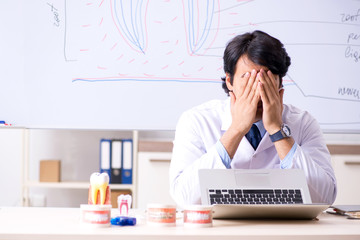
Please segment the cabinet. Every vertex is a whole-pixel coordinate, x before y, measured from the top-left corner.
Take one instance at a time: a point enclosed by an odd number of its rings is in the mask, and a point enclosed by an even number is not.
[[[332,155],[332,163],[337,181],[337,187],[338,191],[337,193],[337,197],[334,204],[347,204],[360,205],[360,190],[358,184],[360,181],[360,155]]]
[[[140,151],[138,154],[138,181],[137,179],[138,187],[138,209],[146,209],[148,204],[152,203],[165,204],[171,204],[176,205],[174,201],[171,197],[169,191],[170,187],[169,182],[169,171],[171,156],[171,152],[144,152]]]
[[[24,155],[24,128],[6,127],[0,127],[0,180],[0,187],[1,191],[0,206],[19,206],[22,204],[21,200],[22,194],[21,190],[22,178],[22,174],[21,163],[23,159]]]
[[[89,183],[89,179],[92,172],[99,171],[99,146],[101,138],[133,138],[133,180],[132,184],[110,184],[111,190],[129,190],[132,192],[134,207],[136,207],[137,201],[137,159],[138,131],[129,131],[83,130],[72,130],[24,129],[24,157],[22,162],[23,170],[23,183],[22,181],[23,206],[31,206],[31,198],[47,197],[47,206],[66,207],[77,207],[81,204],[87,202]],[[61,159],[61,182],[39,182],[39,160],[47,160],[50,159]]]

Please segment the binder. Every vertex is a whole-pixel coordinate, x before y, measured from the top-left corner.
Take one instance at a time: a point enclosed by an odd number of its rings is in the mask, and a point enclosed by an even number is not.
[[[132,139],[123,139],[122,142],[123,164],[122,162],[122,184],[132,184],[133,164],[133,143]]]
[[[109,175],[110,181],[111,183],[111,140],[107,139],[101,139],[100,142],[100,171],[101,173],[105,172]]]
[[[111,177],[111,183],[116,183],[118,184],[122,182],[121,175],[122,167],[121,169],[122,161],[122,141],[119,139],[113,139],[111,143],[111,174],[110,179]]]

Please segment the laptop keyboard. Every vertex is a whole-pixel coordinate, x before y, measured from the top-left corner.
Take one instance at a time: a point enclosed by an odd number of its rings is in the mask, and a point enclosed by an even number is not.
[[[209,189],[210,203],[213,204],[302,204],[303,202],[300,189]]]

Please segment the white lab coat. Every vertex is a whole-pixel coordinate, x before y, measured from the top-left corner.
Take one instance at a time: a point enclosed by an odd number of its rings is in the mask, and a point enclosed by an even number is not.
[[[216,149],[215,144],[229,127],[231,123],[230,102],[230,98],[223,100],[213,100],[191,109],[183,113],[177,124],[172,158],[170,168],[170,194],[179,206],[184,206],[190,204],[201,204],[201,198],[198,175],[198,169],[225,168],[223,163]],[[336,196],[336,180],[331,164],[330,154],[327,148],[320,128],[316,120],[307,112],[299,109],[293,106],[284,104],[283,117],[283,122],[289,126],[293,137],[297,145],[297,148],[293,157],[291,168],[299,168],[304,170],[313,204],[314,203],[325,203],[332,204]],[[280,168],[280,159],[277,154],[274,144],[271,141],[267,132],[266,132],[255,152],[246,137],[242,139],[231,163],[231,168],[242,169]]]

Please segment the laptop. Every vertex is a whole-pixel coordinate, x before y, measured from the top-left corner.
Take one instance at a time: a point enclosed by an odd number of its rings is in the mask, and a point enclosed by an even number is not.
[[[199,177],[201,192],[201,200],[203,205],[213,205],[213,218],[230,219],[272,218],[297,219],[312,219],[317,217],[320,213],[328,208],[329,204],[313,204],[310,195],[305,176],[301,169],[199,169]]]

